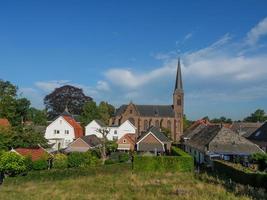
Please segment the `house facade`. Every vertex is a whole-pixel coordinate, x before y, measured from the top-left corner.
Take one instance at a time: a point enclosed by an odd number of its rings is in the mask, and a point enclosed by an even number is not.
[[[228,128],[217,125],[210,125],[202,129],[188,140],[184,143],[185,147],[185,151],[192,155],[194,158],[196,163],[200,164],[204,163],[209,164],[213,158],[215,158],[227,160],[231,160],[237,157],[247,159],[249,155],[255,153],[259,153],[263,152],[259,147],[245,138]]]
[[[45,137],[48,141],[51,146],[52,146],[52,150],[57,150],[65,148],[72,142],[76,139],[82,136],[83,136],[83,130],[80,124],[77,122],[75,120],[72,116],[68,111],[66,111],[63,113],[51,123],[47,126],[45,133]]]
[[[99,138],[95,135],[86,135],[88,136],[83,136],[79,138],[78,138],[74,141],[68,145],[68,146],[65,150],[66,153],[75,152],[87,152],[88,150],[96,148],[100,146],[101,144],[101,142]]]
[[[117,150],[122,151],[133,151],[135,150],[136,136],[137,135],[130,133],[126,133],[128,134],[123,135],[117,142],[118,145]]]
[[[136,144],[136,150],[139,152],[151,152],[156,154],[159,153],[164,153],[170,151],[171,145],[171,140],[167,138],[164,134],[160,132],[158,128],[154,127],[151,127],[148,131],[139,137]]]
[[[173,94],[173,105],[137,105],[131,102],[131,103],[127,105],[123,105],[116,110],[115,114],[116,115],[109,120],[110,125],[115,125],[119,126],[127,120],[131,121],[131,122],[137,129],[137,137],[148,130],[152,126],[159,128],[163,127],[170,130],[172,140],[179,141],[181,136],[183,133],[183,124],[184,102],[184,95],[181,70],[180,61],[179,59],[178,64],[176,78],[175,86]]]
[[[99,120],[92,120],[85,128],[85,135],[95,135],[100,138],[102,138],[101,132],[100,134],[98,131],[98,129],[105,128],[109,130],[109,134],[107,135],[107,139],[110,140],[116,141],[118,140],[127,133],[134,134],[136,134],[136,127],[128,120],[127,120],[119,126],[107,126],[102,122]]]

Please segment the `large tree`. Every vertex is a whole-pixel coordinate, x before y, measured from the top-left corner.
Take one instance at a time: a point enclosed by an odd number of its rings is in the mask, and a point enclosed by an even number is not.
[[[113,106],[107,102],[102,101],[102,103],[101,101],[98,107],[98,110],[100,118],[104,123],[108,124],[109,122],[110,117],[112,116],[115,110],[114,106]]]
[[[70,85],[66,85],[59,88],[57,88],[51,93],[46,96],[45,95],[44,102],[45,106],[48,112],[48,115],[50,119],[55,117],[64,111],[67,106],[68,110],[73,114],[80,115],[83,107],[86,102],[92,101],[92,98],[84,94],[82,89]]]
[[[267,117],[264,110],[260,109],[258,109],[253,113],[251,113],[251,115],[245,118],[244,117],[244,121],[249,122],[263,122],[267,120]]]
[[[29,109],[27,113],[27,120],[31,121],[34,123],[32,124],[39,125],[46,125],[47,121],[47,117],[46,112],[45,110],[40,110],[32,107],[30,108]]]
[[[0,80],[0,117],[5,118],[7,118],[11,123],[14,126],[21,124],[21,122],[25,121],[27,113],[28,110],[30,105],[30,101],[25,98],[18,98],[17,94],[18,88],[12,84],[8,81],[6,81]]]

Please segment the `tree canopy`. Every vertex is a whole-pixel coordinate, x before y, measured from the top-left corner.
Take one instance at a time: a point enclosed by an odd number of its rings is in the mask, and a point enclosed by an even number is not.
[[[265,111],[262,109],[258,109],[253,113],[251,113],[251,115],[245,118],[244,119],[245,122],[263,122],[267,120],[267,117]]]
[[[92,98],[84,94],[82,89],[70,85],[66,85],[59,88],[57,88],[51,93],[44,97],[44,104],[48,112],[48,117],[51,119],[57,116],[62,113],[65,109],[67,106],[70,113],[71,113],[75,115],[80,115],[82,112],[83,107],[86,102],[88,102],[92,101]]]

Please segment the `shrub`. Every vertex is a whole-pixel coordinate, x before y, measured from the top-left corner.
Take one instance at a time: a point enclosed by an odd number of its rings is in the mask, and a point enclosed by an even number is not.
[[[29,171],[33,169],[33,164],[31,156],[26,156],[25,158],[25,162],[27,169],[27,171]]]
[[[15,176],[19,174],[23,173],[27,171],[26,160],[25,158],[13,152],[6,152],[2,154],[0,158],[0,171],[1,171],[10,176]]]
[[[191,157],[191,156],[179,148],[174,146],[172,146],[171,149],[171,154],[174,156],[187,156]]]
[[[219,173],[217,174],[222,174],[236,182],[239,183],[246,185],[250,185],[254,187],[262,187],[267,188],[267,173],[256,173],[247,168],[245,169],[238,167],[238,165],[231,163],[231,164],[224,161],[219,161],[217,160],[213,162],[214,164],[214,169]]]
[[[256,153],[254,154],[253,154],[251,158],[254,163],[255,161],[258,165],[260,171],[264,171],[267,167],[267,154],[265,153]]]
[[[110,159],[107,160],[106,159],[104,164],[106,165],[118,163],[114,160]]]
[[[68,157],[64,154],[58,153],[60,154],[56,154],[53,159],[53,168],[60,169],[64,169],[68,167]]]
[[[68,159],[68,166],[71,167],[80,167],[95,166],[99,163],[99,159],[95,156],[89,151],[84,153],[78,152],[73,152],[69,154]]]
[[[130,157],[131,156],[127,153],[123,153],[119,155],[119,162],[122,162],[120,163],[125,162],[129,161]]]
[[[40,160],[33,161],[33,165],[32,166],[33,170],[43,170],[48,169],[48,163],[46,159],[38,159]]]

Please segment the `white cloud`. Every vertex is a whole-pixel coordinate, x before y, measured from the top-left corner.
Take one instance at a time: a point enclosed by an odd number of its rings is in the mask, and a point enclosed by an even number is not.
[[[255,45],[259,40],[262,36],[266,36],[267,34],[267,17],[262,20],[253,28],[247,33],[247,38],[246,40],[249,45]]]
[[[98,81],[97,84],[96,88],[101,91],[109,91],[110,89],[109,84],[105,81]]]
[[[125,88],[129,88],[131,89],[141,87],[161,77],[172,75],[175,71],[173,67],[175,62],[178,62],[174,60],[173,60],[166,62],[163,67],[152,70],[152,71],[140,73],[134,72],[132,70],[128,69],[123,69],[117,68],[108,70],[105,74],[106,78],[111,82],[117,86]]]
[[[189,33],[184,37],[184,41],[185,41],[189,39],[193,36],[193,33],[191,33],[193,32]]]
[[[52,80],[50,81],[40,81],[35,83],[35,86],[42,90],[46,92],[50,92],[54,90],[56,88],[60,87],[69,83],[71,81],[67,80]]]

